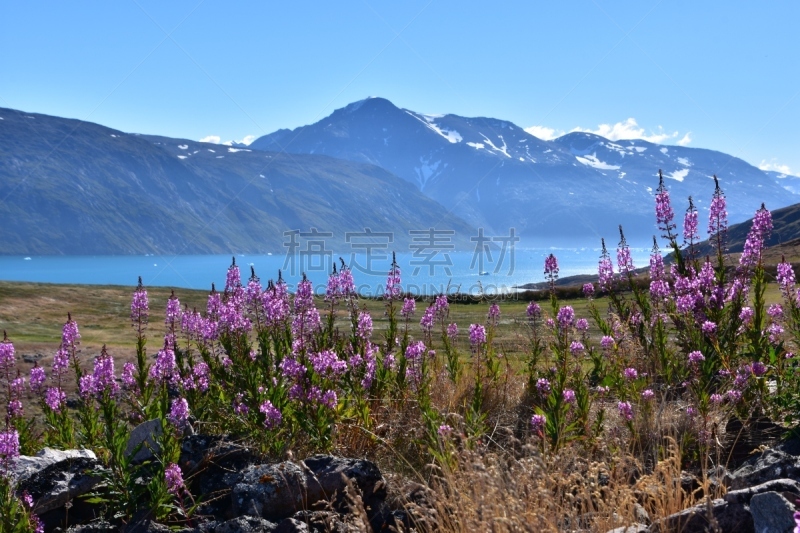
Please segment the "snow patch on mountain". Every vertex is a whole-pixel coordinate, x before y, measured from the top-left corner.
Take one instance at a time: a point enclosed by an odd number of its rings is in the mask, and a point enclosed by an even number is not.
[[[680,157],[678,159],[677,157],[677,162],[682,165],[687,167],[692,166],[692,164],[689,160],[688,158]]]
[[[620,166],[616,165],[612,165],[601,161],[597,159],[596,152],[591,155],[586,155],[585,157],[577,156],[574,157],[582,164],[598,169],[605,170],[619,170]]]
[[[484,139],[487,144],[495,151],[499,152],[505,155],[506,157],[511,158],[511,157],[508,153],[507,149],[507,145],[505,141],[501,135],[497,135],[503,142],[502,148],[498,148],[488,137],[481,133],[480,134]]]
[[[482,143],[468,142],[466,144],[476,149],[484,149],[485,147],[486,146]]]
[[[671,173],[663,175],[664,177],[678,181],[683,182],[689,172],[689,168],[685,169],[677,170]]]
[[[441,160],[432,163],[422,157],[420,157],[421,166],[414,168],[417,176],[417,180],[420,190],[423,191],[429,180],[437,173]]]
[[[418,115],[406,110],[409,115],[417,119],[427,127],[453,144],[460,142],[463,140],[462,136],[456,131],[452,130],[448,130],[437,125],[434,121],[437,118],[441,118],[442,115]]]

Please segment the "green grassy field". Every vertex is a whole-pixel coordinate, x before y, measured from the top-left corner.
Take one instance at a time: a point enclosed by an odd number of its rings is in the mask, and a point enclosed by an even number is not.
[[[122,360],[129,360],[134,356],[135,338],[129,319],[131,293],[135,287],[113,286],[66,285],[13,282],[0,282],[0,326],[14,343],[18,354],[24,356],[42,355],[38,364],[47,367],[59,345],[61,328],[69,312],[77,322],[82,336],[82,354],[85,361],[90,361],[105,344],[115,357]],[[521,300],[500,301],[501,317],[495,340],[500,352],[513,359],[524,353],[526,346],[525,310],[529,302]],[[464,303],[455,301],[450,305],[450,322],[456,322],[460,328],[459,347],[464,354],[470,353],[466,331],[470,323],[484,323],[490,302]],[[159,346],[164,333],[163,314],[171,290],[164,288],[148,288],[150,302],[149,351],[154,354]],[[358,304],[373,316],[376,343],[380,341],[389,322],[384,313],[385,302],[363,298]],[[182,304],[204,311],[208,292],[178,288],[175,292]],[[422,337],[418,321],[428,303],[419,300],[415,315],[409,322],[409,333],[416,338]],[[589,317],[587,299],[579,298],[561,301],[574,307],[578,317]],[[767,303],[780,302],[780,293],[773,282],[767,289]],[[350,327],[343,310],[337,312],[337,323],[342,330]],[[323,318],[327,312],[325,302],[320,298],[317,303]],[[602,312],[606,305],[604,297],[593,302]],[[539,302],[545,312],[550,307],[547,300]],[[33,365],[29,362],[22,369]]]

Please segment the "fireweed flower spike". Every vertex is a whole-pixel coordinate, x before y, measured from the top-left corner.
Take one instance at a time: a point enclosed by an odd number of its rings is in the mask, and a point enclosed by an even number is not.
[[[396,261],[396,255],[393,251],[392,262],[387,278],[384,294],[384,298],[388,300],[399,300],[402,294],[401,277],[400,269]]]
[[[716,251],[719,256],[724,253],[725,245],[725,240],[728,224],[727,219],[726,200],[723,192],[719,185],[718,179],[714,175],[715,188],[709,208],[709,218],[708,233]]]
[[[133,294],[131,302],[131,321],[133,326],[138,328],[140,332],[147,324],[149,314],[149,302],[147,292],[143,287],[141,275],[140,277],[139,275],[137,287]]]
[[[598,283],[601,291],[608,291],[611,289],[613,280],[613,265],[606,247],[604,239],[601,239],[602,247],[601,256],[598,265]]]
[[[555,288],[555,283],[558,278],[559,268],[557,258],[551,253],[545,260],[544,269],[544,273],[545,277],[549,283],[551,292],[554,292]]]
[[[672,242],[675,237],[671,231],[677,227],[673,222],[674,214],[671,204],[669,193],[665,187],[662,172],[663,171],[659,170],[659,185],[657,189],[656,199],[656,217],[659,230],[662,231],[662,237]]]
[[[617,250],[617,256],[618,270],[621,275],[628,275],[633,273],[634,269],[634,265],[631,256],[629,247],[623,232],[623,228],[619,224],[620,241]]]
[[[688,245],[692,254],[694,243],[699,241],[698,224],[698,213],[693,203],[692,197],[689,195],[689,206],[684,217],[684,224],[683,231],[684,245]]]
[[[771,214],[762,202],[761,208],[755,214],[752,225],[745,242],[742,254],[740,257],[740,266],[744,269],[748,269],[753,267],[761,261],[761,254],[763,250],[765,242],[770,236],[773,227]]]

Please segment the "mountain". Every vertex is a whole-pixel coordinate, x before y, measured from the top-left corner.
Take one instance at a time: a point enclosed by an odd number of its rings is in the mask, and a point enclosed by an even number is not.
[[[346,232],[357,232],[365,229],[394,233],[393,249],[408,248],[409,230],[433,227],[456,230],[455,244],[465,249],[475,231],[465,222],[388,171],[376,166],[318,155],[279,154],[171,138],[129,134],[92,123],[0,108],[0,240],[3,254],[172,254],[285,252],[286,230],[333,232],[331,243],[342,247]]]
[[[769,176],[779,185],[788,191],[794,194],[800,194],[800,177],[793,175],[775,171],[763,171]]]
[[[711,150],[674,146],[664,146],[640,140],[612,141],[590,133],[573,132],[552,141],[541,140],[511,122],[490,118],[468,118],[455,115],[427,115],[399,108],[384,98],[371,98],[350,104],[314,124],[291,130],[282,129],[255,140],[249,148],[299,154],[319,154],[378,165],[410,182],[422,192],[458,214],[473,225],[498,234],[507,234],[512,227],[525,238],[522,244],[563,245],[570,241],[596,244],[601,235],[616,243],[618,223],[624,226],[629,240],[646,246],[651,235],[656,233],[653,196],[658,183],[658,169],[662,169],[678,213],[691,194],[701,212],[706,211],[714,187],[712,177],[716,173],[729,200],[729,214],[732,222],[748,219],[763,202],[777,208],[800,200],[759,169],[738,158]]]
[[[771,211],[773,226],[770,238],[765,241],[766,247],[779,247],[783,245],[797,245],[800,238],[800,203]],[[741,223],[730,225],[726,234],[726,249],[733,254],[742,252],[748,234],[752,225],[752,218]],[[713,249],[708,240],[697,244],[698,256],[713,255]],[[793,250],[792,255],[797,255]]]

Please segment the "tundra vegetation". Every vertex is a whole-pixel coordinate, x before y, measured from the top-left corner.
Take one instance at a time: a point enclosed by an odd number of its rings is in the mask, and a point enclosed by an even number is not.
[[[728,420],[772,419],[791,431],[800,416],[800,376],[795,355],[800,341],[800,301],[791,264],[782,259],[772,274],[763,261],[764,243],[772,228],[770,212],[763,206],[755,214],[745,248],[735,263],[726,252],[727,204],[718,182],[711,197],[707,233],[714,255],[699,258],[700,220],[690,198],[679,233],[669,193],[662,180],[654,200],[660,238],[654,238],[648,273],[636,272],[622,228],[614,259],[603,241],[596,282],[583,285],[581,297],[564,300],[557,289],[558,258],[550,254],[543,267],[550,287],[547,297],[522,303],[502,300],[462,304],[445,295],[417,300],[404,293],[399,268],[393,263],[381,299],[360,299],[351,271],[344,265],[332,272],[323,295],[317,297],[309,280],[300,281],[293,295],[282,278],[263,284],[253,271],[245,280],[234,260],[222,291],[211,290],[203,313],[183,305],[174,292],[156,315],[141,280],[130,300],[131,331],[112,345],[130,344],[132,357],[118,358],[106,347],[91,361],[81,356],[80,316],[68,315],[53,362],[21,373],[11,330],[0,345],[0,394],[6,413],[0,432],[0,513],[3,532],[42,529],[29,495],[17,492],[10,468],[21,454],[33,454],[42,447],[92,449],[105,465],[103,480],[90,496],[111,519],[125,522],[145,509],[163,523],[189,525],[203,495],[193,493],[192,478],[178,463],[182,438],[191,432],[231,436],[267,457],[303,456],[320,451],[373,459],[396,476],[414,479],[432,489],[441,531],[606,529],[634,522],[636,509],[643,507],[654,521],[724,491],[707,473],[727,462],[724,429]],[[137,462],[125,451],[133,427],[151,419],[158,423],[151,459]],[[684,470],[696,475],[696,488],[688,491],[680,478]],[[780,303],[767,303],[768,280]],[[671,253],[666,265],[660,244]]]

